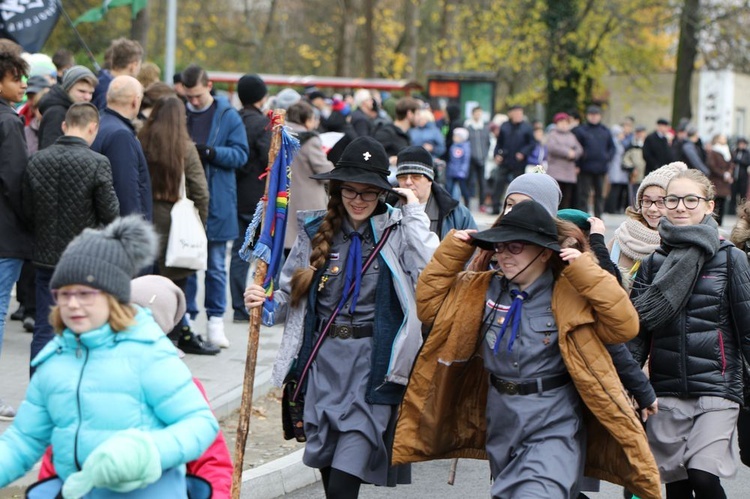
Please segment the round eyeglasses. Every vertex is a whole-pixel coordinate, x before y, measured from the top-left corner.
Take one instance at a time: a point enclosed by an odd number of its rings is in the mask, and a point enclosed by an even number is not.
[[[61,305],[63,306],[68,305],[71,299],[75,298],[77,303],[84,306],[91,305],[94,301],[96,296],[102,292],[98,289],[82,290],[63,290],[53,289],[51,291],[53,299],[57,305]]]
[[[377,200],[380,194],[380,191],[371,191],[371,190],[360,192],[355,190],[348,187],[341,187],[341,195],[345,198],[350,200],[354,200],[358,196],[365,202],[371,202]]]
[[[663,198],[665,207],[671,210],[676,209],[679,205],[681,200],[686,209],[691,210],[696,209],[700,203],[701,200],[706,201],[710,201],[710,199],[708,198],[695,195],[680,196],[669,195]]]
[[[524,250],[526,242],[516,241],[505,243],[501,242],[499,243],[495,243],[494,246],[495,251],[499,254],[507,251],[514,255],[518,255]]]
[[[664,198],[659,198],[654,200],[647,198],[642,198],[641,203],[642,207],[647,209],[654,205],[658,208],[660,209],[665,207]]]

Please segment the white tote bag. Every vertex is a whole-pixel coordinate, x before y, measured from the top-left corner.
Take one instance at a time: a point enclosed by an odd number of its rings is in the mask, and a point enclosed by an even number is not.
[[[207,259],[208,243],[204,227],[194,203],[186,197],[185,178],[183,173],[180,188],[180,199],[173,206],[171,210],[171,225],[168,238],[165,263],[167,267],[183,268],[197,270],[207,270]]]

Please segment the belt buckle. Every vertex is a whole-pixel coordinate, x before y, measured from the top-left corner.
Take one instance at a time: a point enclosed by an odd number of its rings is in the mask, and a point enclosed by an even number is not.
[[[351,337],[352,335],[352,329],[350,326],[346,325],[342,325],[337,328],[338,337],[342,339],[347,339]]]
[[[518,384],[513,382],[503,380],[502,379],[501,384],[503,391],[507,394],[514,395],[518,394]]]

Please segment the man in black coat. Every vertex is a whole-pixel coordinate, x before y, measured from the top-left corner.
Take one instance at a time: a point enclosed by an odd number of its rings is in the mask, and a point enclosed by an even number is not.
[[[593,188],[594,194],[594,214],[597,218],[602,216],[604,204],[604,183],[608,170],[608,166],[615,153],[615,146],[610,130],[601,123],[601,109],[593,104],[586,109],[586,123],[572,130],[584,150],[578,164],[580,169],[578,177],[578,209],[590,213],[589,206],[589,199]]]
[[[494,174],[494,181],[492,198],[493,214],[500,214],[500,209],[503,203],[503,196],[510,181],[524,173],[526,163],[526,159],[522,151],[534,142],[532,126],[525,120],[523,107],[519,105],[512,105],[508,112],[509,120],[501,125],[494,152],[494,157],[497,168]]]
[[[646,163],[644,175],[647,175],[653,171],[675,160],[667,135],[669,132],[670,124],[667,119],[661,118],[657,120],[656,129],[650,134],[646,138],[643,145],[643,156]]]
[[[243,245],[247,228],[251,221],[257,205],[265,190],[265,180],[259,178],[267,166],[272,131],[268,128],[269,120],[261,110],[267,98],[267,86],[257,74],[246,74],[238,81],[237,92],[243,108],[240,112],[246,131],[249,150],[248,159],[245,165],[236,171],[238,223],[240,230],[232,248],[229,283],[235,322],[247,322],[249,318],[242,299],[250,264],[240,258],[238,252]]]
[[[119,203],[115,192],[110,162],[106,157],[91,150],[90,146],[97,134],[99,123],[99,111],[92,103],[75,103],[67,110],[62,127],[64,134],[51,146],[35,154],[29,162],[24,179],[22,196],[24,216],[34,235],[32,260],[36,268],[36,292],[37,310],[31,348],[31,360],[55,335],[48,321],[49,310],[54,304],[49,285],[54,269],[67,245],[86,228],[94,228],[106,225],[119,216]]]
[[[747,197],[748,183],[748,168],[750,168],[750,150],[748,150],[748,140],[744,137],[740,137],[737,142],[737,146],[732,156],[732,161],[736,166],[735,181],[732,186],[732,201],[729,205],[732,210],[743,198]]]
[[[416,99],[409,97],[402,97],[396,104],[396,118],[394,122],[380,125],[373,131],[373,137],[383,145],[389,157],[390,164],[393,171],[397,163],[397,156],[399,152],[409,146],[411,142],[408,132],[414,125],[416,111],[420,108],[420,104]]]

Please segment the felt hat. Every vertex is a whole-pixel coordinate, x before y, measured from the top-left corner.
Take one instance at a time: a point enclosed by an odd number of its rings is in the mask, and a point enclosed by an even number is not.
[[[556,180],[548,174],[542,173],[526,173],[515,178],[509,185],[506,193],[506,197],[516,193],[525,195],[539,203],[546,209],[551,216],[555,216],[562,198],[562,193]]]
[[[391,186],[387,179],[390,172],[388,155],[381,143],[369,136],[363,136],[355,139],[347,145],[334,169],[328,172],[312,175],[311,178],[321,180],[334,180],[354,182],[372,185],[385,190],[392,190]]]
[[[400,151],[397,157],[397,170],[396,175],[415,174],[420,174],[426,176],[430,181],[434,181],[434,168],[433,159],[430,153],[421,146],[409,146]]]
[[[57,289],[70,285],[79,284],[101,290],[113,296],[121,303],[129,303],[131,295],[131,280],[143,269],[152,264],[157,254],[158,242],[156,234],[152,226],[139,215],[131,215],[116,220],[102,230],[86,229],[69,244],[63,253],[55,269],[50,282],[50,289]]]
[[[267,94],[267,89],[266,85],[260,77],[256,74],[245,74],[239,79],[237,86],[237,93],[240,100],[243,105],[252,105],[262,100]]]
[[[483,249],[494,250],[494,243],[517,241],[522,241],[559,252],[560,248],[556,223],[553,217],[545,207],[535,201],[531,200],[519,203],[508,213],[503,216],[498,225],[492,228],[472,234],[472,238],[476,245]]]
[[[84,66],[77,65],[67,69],[63,75],[61,84],[65,92],[67,92],[80,80],[84,79],[94,86],[98,85],[98,79],[90,69]]]

